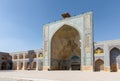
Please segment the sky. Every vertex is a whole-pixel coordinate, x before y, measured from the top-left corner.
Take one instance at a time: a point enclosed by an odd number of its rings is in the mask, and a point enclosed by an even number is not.
[[[15,52],[20,51],[31,50],[36,49],[43,48],[43,25],[48,23],[56,21],[62,19],[61,16],[62,13],[69,12],[71,15],[72,16],[81,14],[86,12],[93,11],[94,15],[93,17],[94,23],[94,40],[95,42],[100,41],[109,40],[120,39],[120,0],[0,0],[0,51],[5,52]]]

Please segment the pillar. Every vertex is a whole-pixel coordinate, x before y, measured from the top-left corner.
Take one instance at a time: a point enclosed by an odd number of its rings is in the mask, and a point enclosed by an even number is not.
[[[0,71],[1,69],[1,61],[0,63]]]
[[[39,52],[36,52],[36,71],[38,71],[38,68],[39,58],[38,54],[39,56]]]
[[[19,54],[17,54],[17,70],[19,70]]]
[[[19,70],[19,60],[17,60],[17,70]]]
[[[49,41],[50,41],[49,38],[49,26],[45,26],[47,27],[44,27],[44,32],[43,30],[44,34],[44,48],[43,55],[44,53],[43,62],[43,70],[46,71],[49,69],[50,69],[50,61],[51,61],[50,57],[51,59],[50,55],[50,51],[51,49]]]
[[[109,49],[107,44],[104,44],[104,56],[105,54],[104,58],[105,60],[104,61],[105,65],[104,63],[105,67],[104,69],[106,70],[104,71],[110,72],[110,58]]]
[[[25,70],[25,53],[23,53],[23,65],[22,70]]]
[[[12,66],[12,70],[14,70],[14,54],[11,54],[12,58],[13,65]]]
[[[14,54],[11,54],[12,58],[13,61],[14,59]]]
[[[92,13],[88,15],[85,15],[84,18],[84,22],[83,33],[81,33],[81,51],[82,49],[81,56],[81,67],[82,71],[93,71],[94,61],[93,63],[94,60],[94,58],[93,49],[94,51],[93,44],[94,46],[93,41],[93,25],[92,18],[93,20],[92,16],[93,18]]]

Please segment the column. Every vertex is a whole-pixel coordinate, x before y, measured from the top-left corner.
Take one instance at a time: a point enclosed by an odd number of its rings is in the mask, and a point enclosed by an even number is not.
[[[23,65],[22,70],[25,70],[25,53],[23,53]]]
[[[19,54],[17,54],[17,60],[16,58],[17,62],[17,70],[19,70]]]
[[[14,61],[15,63],[14,58],[14,54],[11,54],[12,58],[13,65],[12,66],[12,70],[14,70]]]
[[[93,22],[92,21],[93,17],[91,12],[90,14],[88,14],[84,15],[83,20],[83,30],[80,36],[81,36],[81,48],[82,46],[81,52],[82,50],[81,57],[81,67],[82,71],[93,71],[93,64],[94,66],[93,59],[93,49],[94,51],[93,46],[93,41],[94,43],[93,38]]]
[[[0,71],[1,69],[1,60],[0,62]]]
[[[50,70],[50,61],[51,63],[50,59],[51,61],[50,56],[50,52],[51,48],[50,44],[49,40],[50,42],[49,37],[49,26],[45,26],[47,27],[44,27],[44,32],[43,30],[44,34],[44,48],[43,55],[44,53],[43,62],[43,69],[44,71],[48,71],[49,68]]]
[[[17,60],[17,70],[19,70],[19,60]]]
[[[11,54],[12,58],[12,62],[14,59],[14,54]]]
[[[38,71],[38,68],[39,58],[38,54],[39,56],[39,52],[36,52],[36,71]]]

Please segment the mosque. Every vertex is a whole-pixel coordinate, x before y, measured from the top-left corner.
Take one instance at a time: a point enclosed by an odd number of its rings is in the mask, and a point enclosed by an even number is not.
[[[76,16],[72,16],[68,13],[66,13],[62,14],[63,19],[55,22],[44,25],[43,34],[44,32],[44,49],[31,50],[18,52],[8,53],[0,52],[0,69],[3,70],[34,70],[38,71],[47,70],[49,71],[54,70],[52,71],[61,70],[72,70],[89,71],[93,72],[98,71],[117,72],[119,72],[120,66],[120,40],[111,40],[100,42],[94,42],[94,36],[93,31],[94,33],[93,20],[93,12],[88,12]]]

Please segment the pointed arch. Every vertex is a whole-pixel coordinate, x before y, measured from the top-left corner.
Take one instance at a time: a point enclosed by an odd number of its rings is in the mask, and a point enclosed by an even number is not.
[[[23,62],[19,62],[19,70],[22,70],[23,66]]]
[[[53,31],[53,33],[50,37],[50,43],[53,38],[56,32],[58,32],[61,28],[67,26],[68,27],[75,28],[73,29],[77,30],[78,34],[79,32],[80,37],[82,37],[82,35],[81,30],[78,30],[74,25],[68,24],[64,24],[60,25],[57,29],[56,27],[55,31]],[[81,39],[82,38],[80,38],[80,39]]]
[[[14,55],[14,59],[17,59],[18,58],[17,55]]]
[[[6,62],[2,62],[1,65],[1,70],[7,70],[7,63]]]
[[[23,59],[23,54],[19,54],[19,59]]]
[[[95,61],[95,71],[100,71],[104,70],[104,61],[101,59],[99,59]]]
[[[120,50],[119,48],[115,47],[114,47],[109,51],[112,52],[114,50]]]
[[[17,62],[15,60],[13,63],[13,70],[17,70]]]
[[[110,70],[113,72],[117,72],[118,69],[120,69],[120,52],[119,48],[114,47],[114,49],[113,47],[110,51]]]
[[[104,50],[100,47],[99,47],[95,49],[95,54],[103,54],[104,52]]]
[[[62,28],[66,27],[70,27],[74,29],[79,33],[80,37],[81,37],[81,32],[80,32],[73,26],[66,24],[62,25],[61,24],[60,28],[57,29],[53,34],[51,38],[51,40],[52,40],[56,32],[57,32]],[[80,39],[81,39],[82,38],[80,38]]]
[[[68,61],[72,55],[73,54],[79,55],[79,57],[81,53],[80,49],[81,45],[80,40],[81,39],[80,36],[79,31],[73,27],[65,24],[66,25],[64,25],[57,30],[52,37],[51,42],[51,68],[53,67],[57,67],[59,69],[62,67],[68,68],[68,64],[66,67],[65,63],[68,63],[67,59]],[[56,60],[58,64],[55,65],[52,60],[56,61],[54,60]],[[57,66],[60,65],[59,67]],[[64,59],[64,63],[63,61]]]

